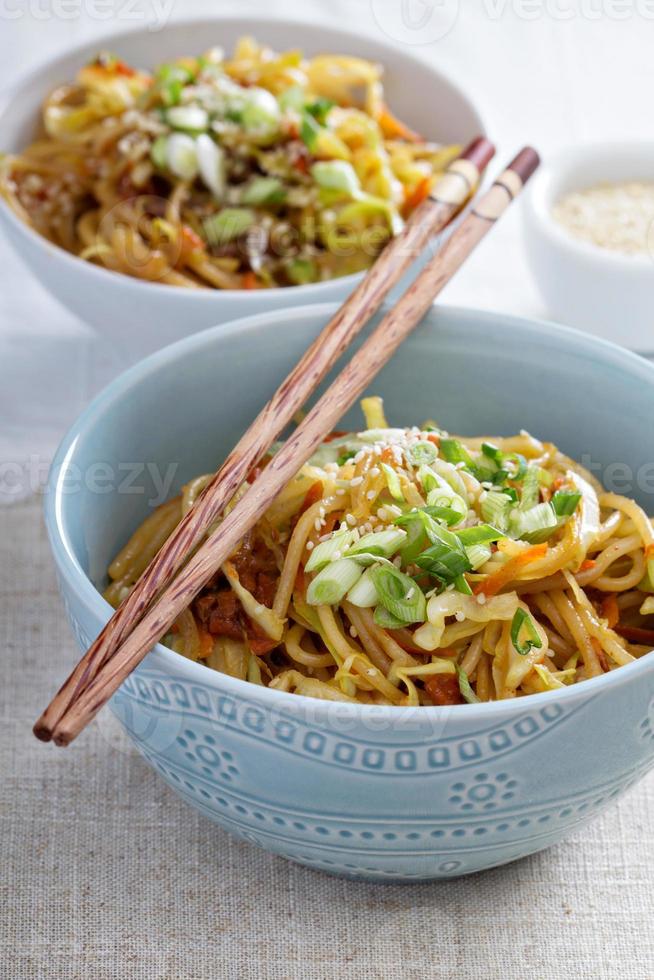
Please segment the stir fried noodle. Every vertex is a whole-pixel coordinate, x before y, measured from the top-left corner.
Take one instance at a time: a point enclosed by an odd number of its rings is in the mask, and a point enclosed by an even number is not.
[[[380,398],[363,401],[367,430],[356,434],[334,433],[298,474],[162,641],[173,650],[212,669],[271,688],[334,701],[399,705],[436,705],[504,699],[559,689],[626,665],[654,648],[654,532],[651,520],[633,500],[604,490],[592,476],[556,448],[525,433],[507,438],[453,438],[432,424],[406,429],[388,428]],[[210,478],[195,479],[148,518],[111,564],[106,598],[117,607]]]
[[[279,54],[247,37],[240,39],[230,59],[217,49],[162,65],[152,73],[130,67],[112,55],[102,55],[81,70],[73,83],[60,86],[44,100],[41,136],[19,155],[5,156],[0,163],[0,192],[21,219],[50,241],[89,262],[140,279],[192,288],[243,289],[298,285],[327,280],[367,269],[461,149],[427,142],[393,115],[383,100],[382,67],[359,58],[327,54],[307,59],[297,49]]]

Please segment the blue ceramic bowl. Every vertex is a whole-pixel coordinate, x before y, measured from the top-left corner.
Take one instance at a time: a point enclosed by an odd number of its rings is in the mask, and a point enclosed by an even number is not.
[[[413,709],[328,703],[264,689],[221,675],[158,646],[116,694],[110,705],[145,758],[186,801],[228,830],[275,853],[329,872],[377,880],[414,880],[456,876],[508,862],[552,845],[594,816],[650,768],[654,758],[654,656],[563,691],[497,703]],[[85,649],[111,613],[98,592],[109,560],[166,489],[170,494],[193,475],[215,467],[334,308],[314,306],[262,314],[191,337],[150,357],[117,379],[87,410],[64,439],[55,462],[46,499],[47,523],[67,612],[80,647]],[[654,512],[651,417],[654,400],[654,368],[634,355],[595,338],[552,325],[466,310],[434,310],[374,384],[394,424],[412,424],[432,416],[452,432],[502,434],[524,428],[554,442]],[[357,410],[347,414],[344,425],[361,426]]]

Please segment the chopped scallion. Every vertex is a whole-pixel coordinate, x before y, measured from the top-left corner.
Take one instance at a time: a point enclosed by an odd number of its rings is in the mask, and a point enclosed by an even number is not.
[[[457,667],[457,673],[459,684],[459,688],[461,695],[467,703],[480,703],[480,699],[474,692],[472,688],[467,674],[461,667]]]
[[[362,566],[352,559],[344,558],[329,563],[311,582],[307,591],[307,603],[314,606],[323,605],[334,605],[338,603],[362,576]]]
[[[305,566],[305,571],[310,572],[322,570],[329,562],[333,561],[335,555],[343,556],[350,544],[352,539],[352,533],[346,529],[342,529],[334,534],[327,540],[317,544],[311,552],[310,556]]]
[[[391,566],[378,565],[372,567],[371,576],[376,588],[381,605],[393,616],[408,623],[419,622],[424,622],[426,617],[426,602],[423,592],[410,577]]]
[[[424,440],[416,443],[408,447],[406,454],[409,461],[415,466],[428,466],[438,457],[438,451],[435,445],[431,441]]]
[[[514,648],[519,655],[526,656],[533,648],[542,649],[542,641],[537,631],[531,616],[520,606],[514,614],[511,626],[511,641]]]
[[[566,517],[571,516],[575,512],[582,497],[581,493],[568,491],[556,491],[552,497],[551,504],[557,517]]]

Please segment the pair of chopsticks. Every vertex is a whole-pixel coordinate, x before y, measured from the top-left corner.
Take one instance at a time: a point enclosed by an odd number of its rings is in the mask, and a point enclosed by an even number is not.
[[[211,536],[200,545],[200,541],[273,442],[306,401],[434,234],[444,229],[476,190],[483,171],[495,152],[492,144],[479,137],[453,162],[430,195],[411,216],[402,232],[389,244],[358,287],[334,316],[265,406],[107,624],[36,723],[33,731],[39,739],[67,746],[95,716],[131,672],[236,549],[243,538],[370,383],[420,321],[440,292],[520,191],[539,163],[537,152],[526,146],[492,184],[381,322]]]

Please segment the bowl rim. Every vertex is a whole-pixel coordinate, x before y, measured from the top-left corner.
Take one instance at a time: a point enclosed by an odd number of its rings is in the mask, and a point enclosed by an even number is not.
[[[154,353],[122,373],[97,395],[76,420],[63,438],[52,463],[44,496],[44,514],[52,551],[61,576],[80,601],[105,624],[114,610],[96,589],[79,562],[63,522],[61,499],[66,464],[73,460],[78,440],[93,428],[95,421],[137,383],[164,366],[175,362],[179,355],[212,343],[227,341],[230,335],[248,333],[282,317],[293,329],[304,330],[307,315],[327,320],[339,307],[338,303],[310,305],[249,315],[189,336]],[[396,713],[416,710],[401,706],[367,705],[325,701],[252,684],[209,669],[157,643],[145,658],[168,674],[210,687],[246,700],[258,699],[272,709],[310,708],[316,720],[327,720],[335,705],[348,716],[402,718]],[[549,321],[454,306],[444,306],[441,310],[433,306],[426,317],[444,316],[460,323],[462,330],[472,314],[483,328],[507,324],[527,335],[552,334],[570,349],[605,351],[616,367],[623,366],[654,385],[654,366],[636,354],[606,340]],[[418,717],[430,721],[444,711],[467,712],[459,717],[474,722],[492,719],[499,715],[524,713],[526,703],[534,708],[592,696],[654,669],[654,656],[646,654],[637,660],[611,672],[556,691],[544,692],[521,698],[475,704],[420,707]]]
[[[82,58],[97,46],[111,48],[137,36],[152,37],[156,43],[157,33],[145,26],[138,26],[73,45],[37,66],[22,73],[16,81],[0,94],[0,127],[6,113],[25,87],[37,81],[41,75],[72,58]],[[161,290],[164,284],[136,278],[85,261],[49,241],[19,218],[0,194],[0,214],[20,233],[26,236],[33,244],[53,253],[71,269],[82,269],[97,279],[98,285],[114,281],[133,289]],[[212,17],[201,16],[176,19],[162,29],[192,27],[210,27],[217,24],[250,23],[264,32],[269,25],[312,30],[352,40],[358,40],[360,35],[342,28],[298,18],[268,16],[256,17],[218,14]],[[364,34],[362,42],[377,49],[382,60],[384,53],[410,61],[432,75],[440,85],[466,103],[471,113],[477,120],[477,134],[484,135],[488,132],[485,115],[479,108],[476,96],[471,96],[449,73],[388,41]],[[349,292],[362,280],[364,273],[355,273],[322,282],[272,288],[288,290],[293,297],[300,296],[304,303],[327,301],[325,295],[329,288],[337,284]],[[166,284],[164,288],[175,296],[183,296],[196,305],[215,301],[217,294],[233,301],[251,297],[250,291],[243,289],[216,290],[210,288],[195,290],[180,286]]]
[[[651,277],[654,257],[640,254],[629,255],[576,238],[560,225],[553,216],[552,209],[558,189],[557,185],[566,178],[570,171],[585,160],[606,160],[610,169],[610,161],[631,154],[641,154],[644,160],[650,156],[654,165],[654,140],[591,141],[565,147],[545,159],[530,182],[525,194],[525,214],[553,246],[568,257],[595,262],[599,270],[610,274],[641,275],[646,272]],[[578,189],[582,189],[589,184],[581,181]],[[614,179],[607,175],[606,181],[613,183]]]

